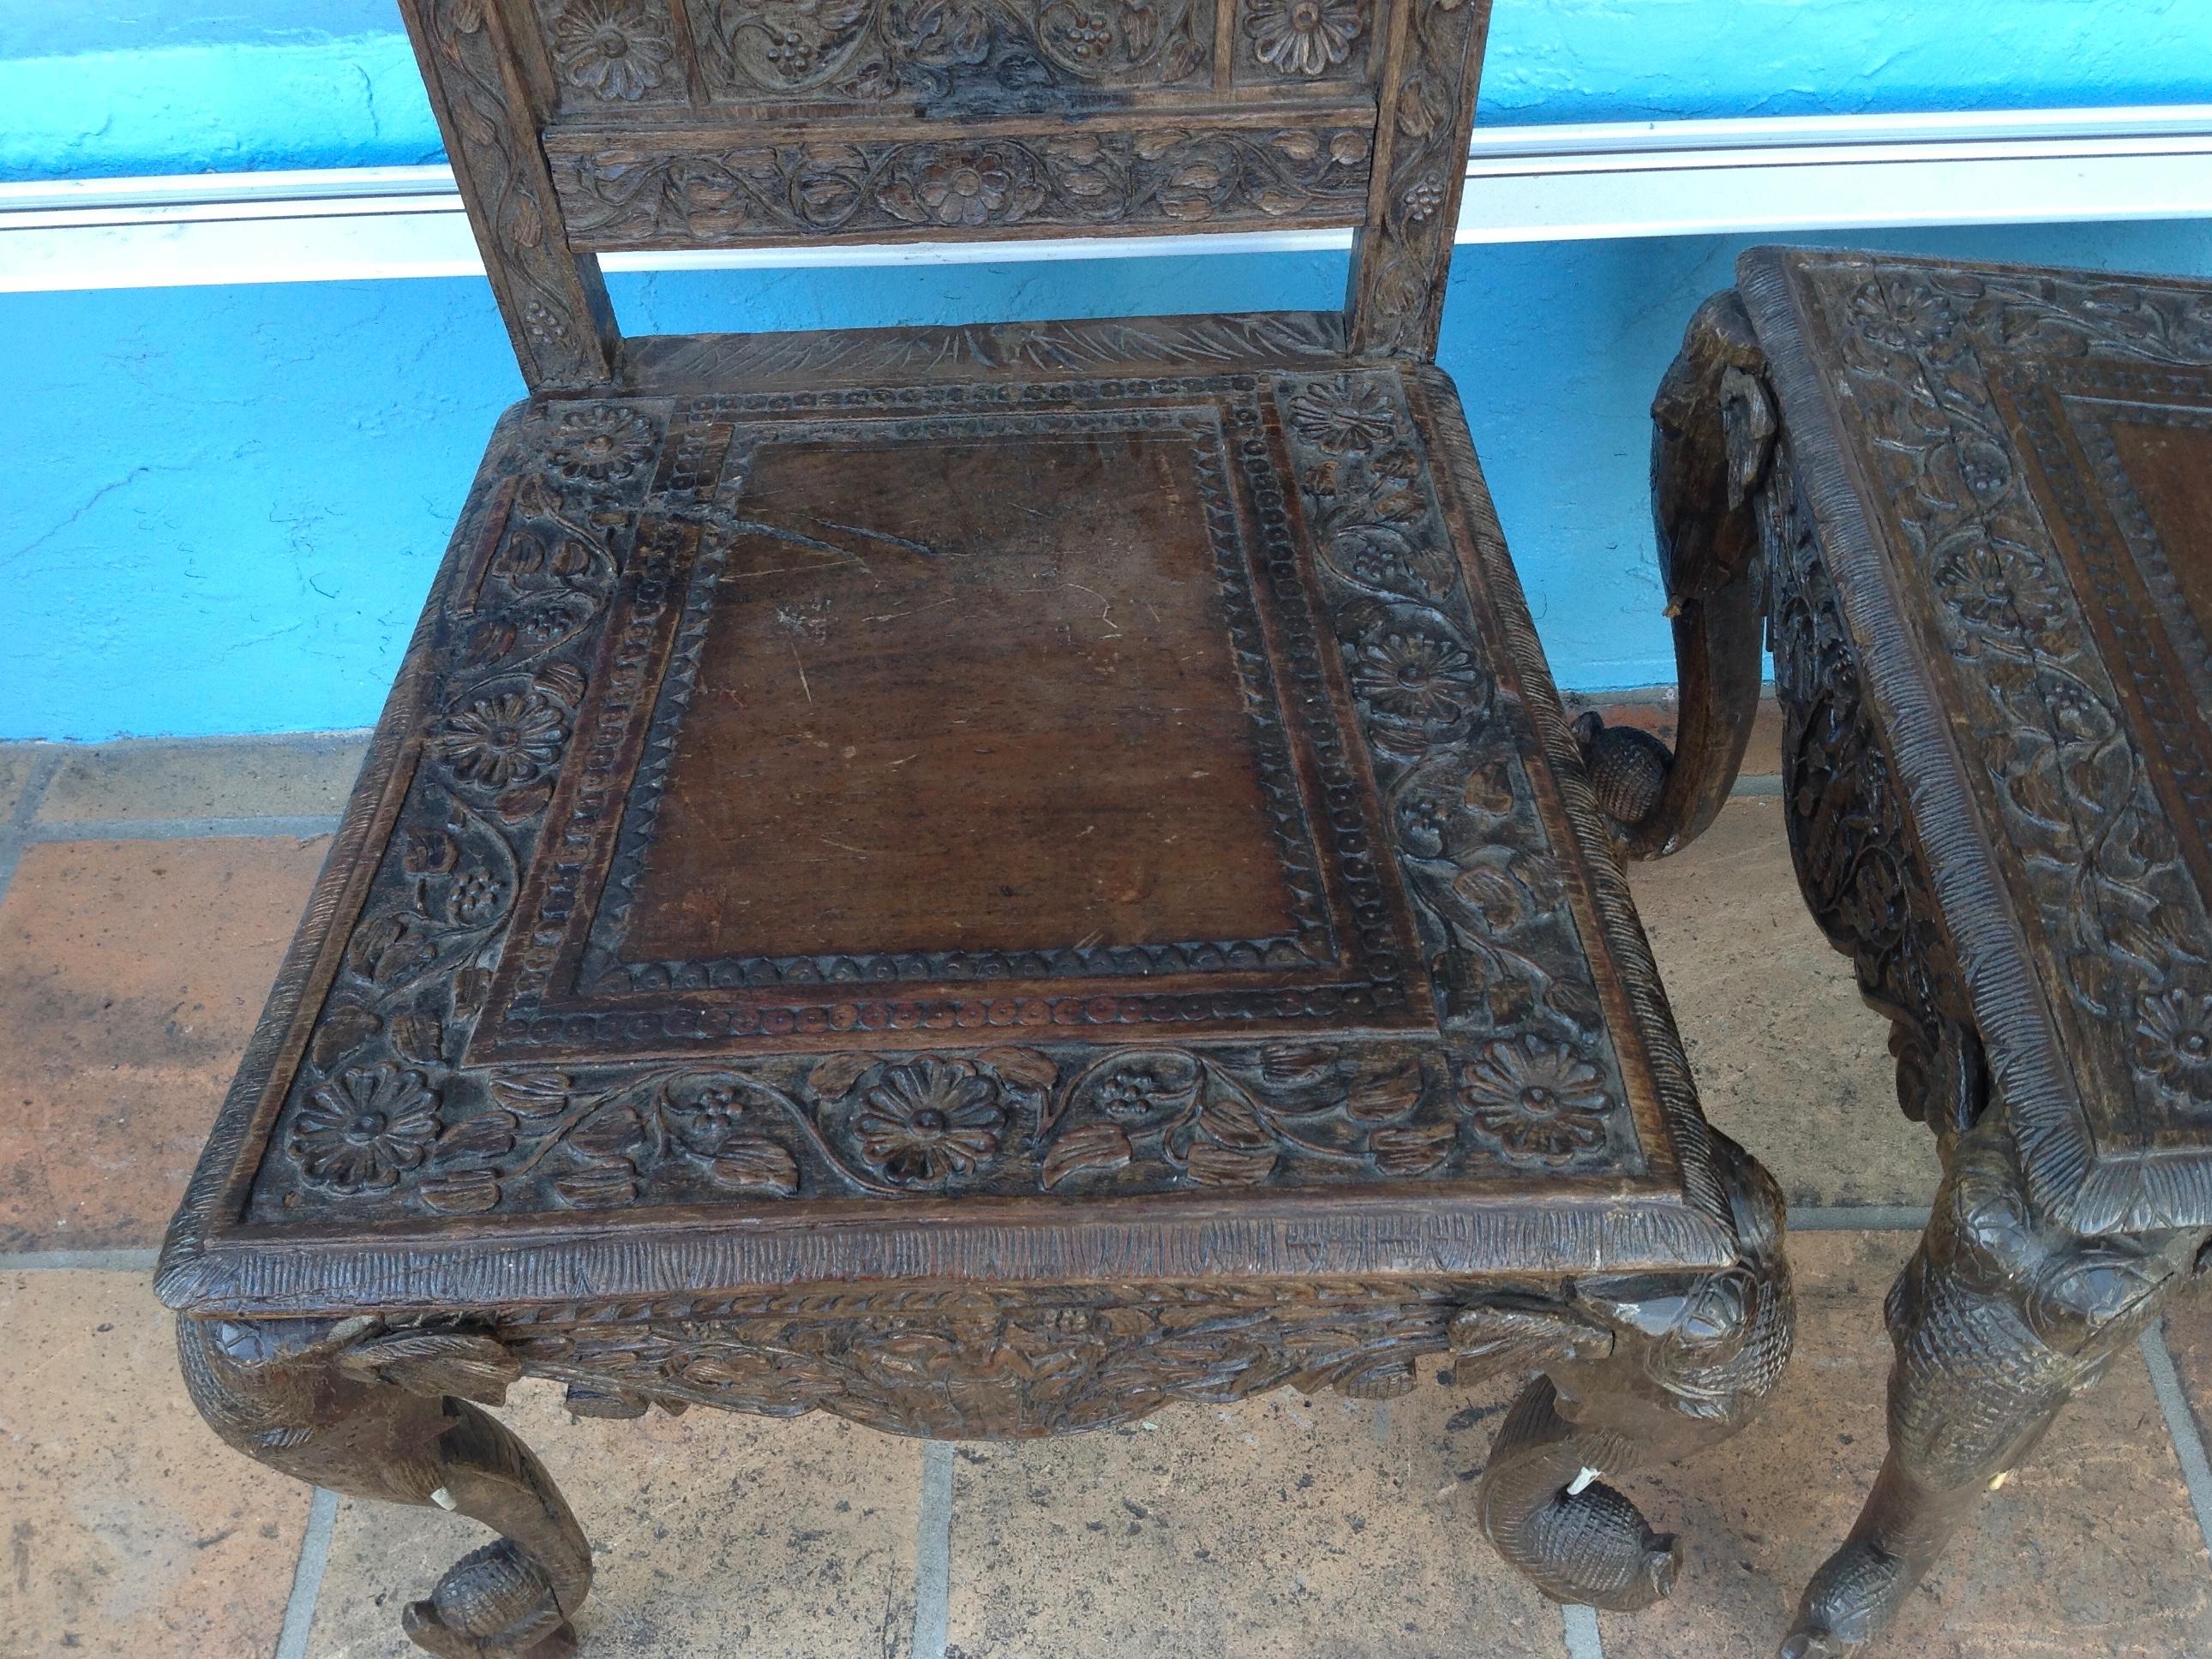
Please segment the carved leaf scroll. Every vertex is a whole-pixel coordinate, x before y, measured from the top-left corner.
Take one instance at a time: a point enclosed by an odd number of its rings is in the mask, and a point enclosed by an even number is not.
[[[1343,222],[1357,218],[1365,201],[1369,138],[1364,128],[1276,131],[1188,127],[938,141],[763,144],[757,148],[705,150],[611,146],[553,154],[556,182],[576,243],[595,248],[723,246],[794,236],[1064,229],[1103,232],[1130,225],[1261,224],[1285,220]]]

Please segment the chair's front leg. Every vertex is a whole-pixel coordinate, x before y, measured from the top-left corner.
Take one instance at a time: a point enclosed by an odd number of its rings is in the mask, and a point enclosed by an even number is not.
[[[489,1338],[441,1329],[379,1333],[374,1321],[246,1322],[185,1319],[179,1322],[179,1354],[189,1391],[203,1415],[229,1445],[281,1472],[349,1495],[457,1510],[502,1534],[448,1570],[429,1598],[406,1607],[402,1623],[415,1644],[442,1659],[564,1659],[576,1650],[571,1620],[587,1594],[592,1575],[589,1545],[538,1460],[506,1427],[468,1401],[499,1402],[520,1367]]]
[[[1886,1312],[1897,1356],[1889,1387],[1889,1453],[1850,1537],[1817,1573],[1804,1595],[1783,1659],[1838,1659],[1877,1637],[1985,1494],[2029,1456],[2068,1400],[2098,1377],[2113,1356],[2143,1329],[2186,1273],[2207,1235],[2201,1230],[2147,1236],[2080,1237],[2041,1218],[2032,1206],[2008,1138],[1994,1112],[1958,1140],[1923,1242],[1891,1291]]]
[[[1750,736],[1761,690],[1761,633],[1765,589],[1755,496],[1776,438],[1775,416],[1763,382],[1765,363],[1740,301],[1732,289],[1710,301],[1698,311],[1653,406],[1652,483],[1655,526],[1677,659],[1680,704],[1674,750],[1632,728],[1607,728],[1595,713],[1583,715],[1576,726],[1600,804],[1618,823],[1632,856],[1655,857],[1678,851],[1709,827],[1735,784]]]
[[[1680,1563],[1674,1540],[1652,1531],[1633,1504],[1608,1482],[1715,1443],[1743,1426],[1779,1378],[1794,1337],[1794,1304],[1782,1247],[1784,1202],[1772,1179],[1736,1146],[1716,1135],[1742,1254],[1735,1265],[1703,1277],[1658,1276],[1582,1280],[1573,1287],[1572,1310],[1611,1340],[1573,1343],[1520,1396],[1500,1431],[1480,1489],[1483,1526],[1499,1552],[1552,1599],[1622,1611],[1643,1607],[1668,1594]]]

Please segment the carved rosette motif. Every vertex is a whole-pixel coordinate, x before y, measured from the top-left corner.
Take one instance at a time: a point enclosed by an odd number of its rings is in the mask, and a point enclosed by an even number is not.
[[[1170,127],[1139,132],[1081,132],[947,141],[772,144],[712,152],[615,147],[554,154],[555,181],[578,244],[599,248],[717,245],[761,238],[881,232],[1075,228],[1102,232],[1133,224],[1263,223],[1285,218],[1356,219],[1364,201],[1370,139],[1364,127],[1255,130]]]
[[[1357,69],[1368,28],[1364,0],[1243,0],[1240,24],[1254,60],[1280,77],[1313,81],[1346,68]]]
[[[687,0],[686,9],[706,80],[714,96],[751,103],[932,101],[955,98],[977,108],[1016,102],[1044,91],[1159,89],[1203,82],[1213,59],[1212,6],[1205,0]]]
[[[639,0],[564,0],[550,23],[551,57],[565,84],[586,100],[611,104],[635,104],[645,100],[682,99],[684,90],[675,43],[665,15]]]
[[[1985,353],[2020,349],[2149,365],[2212,364],[2212,308],[2168,291],[2019,276],[1840,263],[1816,269],[1820,295],[1841,351],[1841,371],[1879,441],[1869,447],[1884,488],[1914,504],[1898,518],[1911,556],[1936,601],[1932,618],[1959,672],[1949,677],[1949,704],[1966,722],[2011,852],[2014,884],[2057,948],[2059,984],[2082,1030],[2125,1033],[2118,1047],[2136,1099],[2113,1105],[2146,1124],[2212,1108],[2212,969],[2199,942],[2212,938],[2212,915],[2186,865],[2075,593],[2008,439]],[[2145,1227],[2190,1206],[2198,1176],[2190,1169],[2146,1159],[2121,1176],[2131,1190],[2105,1194],[2097,1204]],[[2025,1120],[2020,1127],[2031,1171],[2078,1155]]]

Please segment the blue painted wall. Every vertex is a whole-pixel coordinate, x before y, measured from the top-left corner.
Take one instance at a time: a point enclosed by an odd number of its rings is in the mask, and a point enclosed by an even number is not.
[[[456,281],[30,296],[0,300],[15,394],[0,400],[0,452],[19,459],[0,499],[0,605],[10,618],[0,660],[0,738],[296,730],[363,725],[374,719],[495,412],[522,389],[483,285]],[[1645,514],[1646,404],[1697,301],[1727,282],[1739,241],[1697,239],[1462,250],[1448,304],[1443,361],[1456,379],[1555,673],[1571,690],[1614,689],[1672,679]],[[617,278],[618,304],[631,330],[857,324],[1333,303],[1342,289],[1341,259],[1311,257]],[[1875,240],[1904,250],[2212,275],[2212,223],[1888,234]]]
[[[484,284],[447,281],[0,296],[0,452],[12,459],[0,488],[0,739],[319,729],[373,721],[495,414],[522,390]],[[1499,0],[1486,112],[1517,120],[2212,99],[2212,0]],[[1571,690],[1621,689],[1672,678],[1646,523],[1644,406],[1696,302],[1726,282],[1739,244],[1708,239],[1461,250],[1441,356],[1458,381],[1556,673]],[[0,177],[422,160],[437,144],[386,0],[223,0],[220,15],[183,0],[0,1]],[[1239,258],[616,278],[617,304],[629,331],[805,327],[1337,303],[1344,278],[1340,257]],[[2212,224],[1856,234],[1857,243],[1990,258],[2212,275]]]
[[[1497,0],[1481,117],[1493,122],[1545,122],[2156,103],[2212,98],[2212,0]],[[438,158],[441,146],[392,0],[0,0],[0,179],[222,169],[412,163]]]

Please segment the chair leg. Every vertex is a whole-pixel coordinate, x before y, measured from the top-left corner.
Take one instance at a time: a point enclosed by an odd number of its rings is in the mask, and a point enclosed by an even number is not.
[[[1782,1651],[1784,1659],[1840,1659],[1880,1636],[1960,1526],[2000,1478],[2026,1462],[2066,1403],[2145,1328],[2188,1270],[2207,1235],[2201,1230],[2142,1236],[2080,1237],[2035,1213],[2002,1125],[1988,1120],[1959,1138],[1924,1239],[1889,1294],[1886,1315],[1897,1355],[1889,1385],[1889,1453],[1851,1535],[1813,1577]]]
[[[416,1644],[442,1659],[566,1659],[576,1650],[571,1620],[587,1594],[592,1575],[589,1545],[543,1465],[511,1431],[457,1393],[497,1403],[519,1369],[490,1339],[445,1330],[377,1334],[374,1321],[236,1322],[184,1319],[178,1324],[181,1364],[194,1404],[227,1443],[280,1472],[349,1495],[453,1510],[492,1527],[501,1538],[471,1553],[446,1573],[430,1596],[405,1608],[402,1625]]]
[[[1669,1593],[1680,1561],[1674,1539],[1652,1531],[1632,1502],[1600,1476],[1619,1479],[1722,1441],[1745,1425],[1779,1378],[1794,1337],[1794,1302],[1781,1247],[1785,1211],[1779,1189],[1747,1154],[1717,1135],[1742,1254],[1735,1265],[1701,1277],[1638,1276],[1579,1281],[1570,1299],[1574,1311],[1612,1334],[1610,1343],[1579,1346],[1523,1390],[1500,1431],[1480,1491],[1484,1528],[1502,1555],[1553,1600],[1626,1611],[1647,1606]]]

